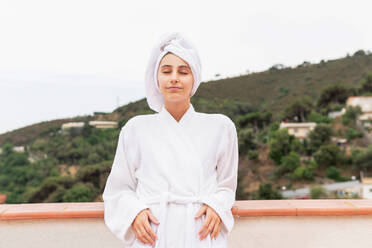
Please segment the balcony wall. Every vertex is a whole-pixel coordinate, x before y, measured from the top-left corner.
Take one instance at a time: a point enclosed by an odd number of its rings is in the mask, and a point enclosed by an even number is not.
[[[372,247],[372,200],[343,200],[283,200],[237,201],[232,210],[236,222],[234,228],[229,237],[229,248],[282,248],[299,248],[364,247],[368,248]],[[92,203],[53,203],[31,204],[0,204],[0,248],[18,248],[22,247],[33,248],[86,248],[123,248],[122,243],[105,226],[103,218],[104,214],[102,201]]]

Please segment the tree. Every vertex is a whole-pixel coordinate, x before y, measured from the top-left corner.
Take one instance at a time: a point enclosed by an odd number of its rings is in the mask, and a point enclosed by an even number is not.
[[[355,123],[359,115],[362,114],[362,111],[360,106],[358,105],[356,106],[348,106],[346,107],[346,111],[342,116],[342,121],[344,125],[348,125],[351,123]]]
[[[313,152],[314,152],[322,145],[330,143],[332,135],[334,135],[334,133],[330,125],[320,123],[322,124],[317,124],[315,128],[311,131],[310,131],[308,135],[309,139],[309,149]]]
[[[5,143],[2,147],[2,155],[5,157],[14,152],[13,149],[13,145],[10,143]]]
[[[362,49],[357,51],[352,55],[355,56],[364,56],[366,54],[364,50],[363,51]]]
[[[289,134],[287,129],[280,129],[274,132],[276,133],[270,138],[269,143],[270,152],[269,153],[269,157],[273,159],[277,165],[281,163],[281,158],[287,155],[292,151],[300,151],[301,149],[301,144],[298,139],[294,136]]]
[[[284,113],[282,119],[296,120],[297,121],[302,122],[306,122],[307,118],[313,107],[313,105],[312,100],[307,97],[299,99],[298,99],[294,101],[291,105],[284,110]]]
[[[290,175],[290,178],[295,179],[302,179],[314,181],[314,171],[316,168],[317,164],[313,161],[312,162],[309,166],[300,166],[296,168],[294,172]]]
[[[362,91],[360,92],[372,92],[372,73],[368,73],[364,81],[363,82],[360,90]]]
[[[346,179],[342,177],[339,170],[334,166],[331,166],[327,168],[326,175],[327,177],[336,181],[345,181]]]
[[[321,108],[328,108],[331,103],[344,104],[345,104],[346,101],[348,97],[355,94],[355,89],[351,88],[348,88],[342,85],[334,85],[330,86],[327,86],[327,87],[323,89],[317,102],[317,106]]]
[[[281,199],[283,198],[280,192],[273,189],[272,184],[270,183],[261,183],[259,187],[259,190],[254,193],[253,196],[253,200],[259,200],[264,199],[262,200],[277,199]]]
[[[290,173],[294,172],[300,165],[300,156],[298,153],[291,151],[288,155],[281,158],[281,164],[276,173],[278,175],[282,175],[289,172]]]
[[[255,135],[252,129],[245,128],[238,131],[238,137],[239,153],[241,154],[245,154],[250,150],[254,150],[257,148],[257,144],[255,140],[256,140]]]
[[[343,153],[337,145],[333,144],[328,144],[330,145],[322,145],[318,151],[314,154],[314,158],[318,165],[324,165],[329,166],[327,165],[333,166],[341,164],[344,160],[344,155]]]
[[[346,137],[348,140],[352,140],[357,138],[361,138],[363,137],[363,133],[360,131],[356,129],[349,127],[346,132]]]
[[[353,163],[359,168],[367,171],[372,169],[372,146],[368,146],[366,150],[364,151],[355,151],[355,153],[353,155]]]
[[[63,201],[66,202],[89,202],[94,200],[94,193],[92,189],[92,187],[90,187],[82,183],[78,183],[71,188],[72,189],[67,190],[64,196],[63,197]]]
[[[272,119],[272,113],[267,111],[263,113],[258,112],[248,113],[242,116],[240,116],[237,118],[237,122],[240,127],[246,127],[249,125],[251,126],[257,131],[262,128],[269,124],[271,124],[270,123]]]

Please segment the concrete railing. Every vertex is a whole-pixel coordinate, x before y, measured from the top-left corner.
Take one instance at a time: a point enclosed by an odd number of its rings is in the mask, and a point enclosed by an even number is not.
[[[349,247],[368,248],[372,247],[372,200],[348,200],[338,199],[336,200],[263,200],[237,201],[232,209],[236,221],[234,228],[229,237],[229,248],[264,248],[268,247],[273,248],[318,248]],[[83,248],[87,247],[92,248],[123,248],[122,243],[105,226],[103,218],[104,214],[103,202],[93,202],[89,203],[55,203],[21,204],[0,204],[0,248],[18,248],[22,247],[33,248]]]

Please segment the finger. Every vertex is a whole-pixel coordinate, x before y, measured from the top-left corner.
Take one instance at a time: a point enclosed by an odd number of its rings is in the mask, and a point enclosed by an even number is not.
[[[148,215],[150,219],[153,223],[158,224],[160,223],[156,218],[150,211]]]
[[[213,230],[211,234],[211,238],[215,238],[216,240],[216,236],[218,232],[218,227],[219,229],[220,224],[217,220]]]
[[[199,230],[199,235],[204,232],[204,229],[205,231],[208,227],[212,219],[210,215],[208,215],[205,220],[200,231]]]
[[[152,228],[149,223],[145,223],[144,227],[148,234],[150,234],[151,237],[154,242],[157,238],[155,233],[154,233]]]
[[[145,228],[143,227],[145,226],[141,226],[140,230],[140,234],[141,240],[143,243],[147,243],[152,245],[153,243],[153,241],[150,236],[147,232]]]
[[[195,216],[195,219],[199,218],[203,214],[206,212],[207,206],[204,205],[204,206],[200,208],[200,209]]]
[[[220,222],[216,236],[216,240],[217,238],[217,237],[219,234],[221,229],[222,223]]]
[[[208,235],[213,229],[215,225],[216,221],[216,219],[212,219],[212,220],[208,226],[207,230],[203,233],[205,234],[202,234],[201,239],[203,239],[208,236]]]

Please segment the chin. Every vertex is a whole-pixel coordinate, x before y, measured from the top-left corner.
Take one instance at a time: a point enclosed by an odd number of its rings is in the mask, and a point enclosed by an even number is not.
[[[171,97],[167,97],[166,100],[166,101],[175,103],[182,102],[186,101],[187,99],[183,97],[176,97],[178,96],[173,97],[169,96]]]

